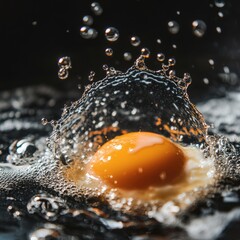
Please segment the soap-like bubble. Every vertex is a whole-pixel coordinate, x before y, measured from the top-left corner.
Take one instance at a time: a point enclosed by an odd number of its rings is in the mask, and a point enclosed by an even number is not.
[[[137,36],[132,36],[131,38],[131,42],[132,46],[135,46],[136,47],[140,45],[141,41],[139,37]]]
[[[105,31],[105,36],[107,40],[112,42],[117,41],[119,37],[119,33],[117,29],[113,27],[108,27]]]
[[[196,20],[192,22],[192,29],[195,36],[199,37],[203,37],[203,35],[204,35],[207,28],[207,27],[204,21],[200,20]]]
[[[179,24],[177,23],[179,22],[173,21],[169,21],[168,24],[168,28],[169,32],[173,34],[177,34],[179,32],[180,28]]]

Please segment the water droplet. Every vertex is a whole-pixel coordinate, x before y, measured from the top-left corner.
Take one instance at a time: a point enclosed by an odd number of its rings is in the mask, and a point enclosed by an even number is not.
[[[178,14],[176,15],[180,15],[180,11],[175,12]]]
[[[112,48],[106,48],[105,50],[105,54],[108,56],[112,56],[113,55],[113,51]]]
[[[117,29],[113,27],[110,27],[106,29],[105,32],[105,36],[107,40],[112,42],[118,40],[119,37],[119,33]]]
[[[33,21],[32,24],[34,26],[38,25],[37,24],[37,21]]]
[[[198,37],[202,37],[205,33],[207,27],[204,21],[200,20],[196,20],[192,22],[192,27],[194,35]]]
[[[132,54],[128,52],[126,52],[123,54],[124,60],[129,61],[132,59]]]
[[[145,58],[149,58],[150,54],[150,52],[148,48],[142,48],[141,51],[141,55]]]
[[[97,37],[98,33],[96,30],[87,26],[84,26],[80,28],[80,35],[85,39],[93,39]]]
[[[160,44],[161,44],[161,39],[157,39],[157,43]]]
[[[85,15],[83,18],[83,23],[88,26],[92,25],[93,23],[93,17],[89,15]]]
[[[165,55],[162,53],[158,53],[157,55],[157,59],[159,62],[163,62],[165,59]]]
[[[71,68],[71,61],[70,57],[66,57],[68,56],[64,57],[63,57],[58,60],[58,66],[61,68],[63,68],[67,69]]]
[[[67,78],[69,74],[68,70],[62,67],[62,68],[59,69],[58,73],[58,77],[62,80],[66,79]]]
[[[178,33],[180,28],[179,24],[175,21],[169,21],[168,24],[168,28],[169,32],[173,34],[177,34]]]
[[[169,77],[171,78],[175,76],[176,74],[175,70],[170,70],[169,73]]]
[[[135,46],[136,47],[140,45],[141,41],[139,37],[137,36],[132,36],[131,38],[131,42],[132,46]]]
[[[173,58],[170,58],[168,61],[169,66],[174,66],[176,62],[177,61]]]
[[[91,4],[91,8],[94,14],[98,16],[102,14],[103,10],[101,6],[98,2],[94,2]]]
[[[214,2],[216,7],[221,8],[225,6],[225,1],[223,0],[215,0]]]

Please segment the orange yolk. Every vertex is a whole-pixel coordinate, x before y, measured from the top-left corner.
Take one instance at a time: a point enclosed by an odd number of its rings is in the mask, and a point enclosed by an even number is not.
[[[143,189],[152,186],[160,186],[172,184],[182,176],[184,172],[185,157],[181,149],[175,144],[162,135],[149,132],[132,132],[114,138],[106,143],[101,147],[98,150],[94,155],[91,164],[92,171],[104,181],[108,184],[119,188],[128,189]]]

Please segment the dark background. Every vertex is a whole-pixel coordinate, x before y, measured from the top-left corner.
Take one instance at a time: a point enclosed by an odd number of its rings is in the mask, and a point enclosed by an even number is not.
[[[25,1],[9,0],[1,3],[1,48],[1,54],[3,62],[1,66],[0,90],[29,85],[46,84],[63,89],[77,88],[78,83],[84,85],[88,82],[87,77],[91,70],[96,71],[96,80],[105,76],[101,66],[106,63],[124,72],[133,62],[139,54],[142,47],[148,47],[152,54],[147,63],[152,69],[160,69],[160,64],[156,59],[156,53],[161,52],[165,53],[166,57],[175,57],[177,63],[175,68],[179,77],[185,72],[189,72],[193,79],[193,83],[189,90],[200,95],[210,86],[223,83],[218,74],[223,72],[223,67],[227,66],[237,77],[240,73],[240,40],[240,10],[238,1],[225,1],[225,6],[221,8],[216,7],[213,1],[206,0],[200,1],[188,1],[170,0],[166,1],[154,0],[140,0],[122,1],[104,0],[98,1],[104,10],[101,16],[95,16],[90,7],[92,1],[67,0],[55,0],[49,1],[39,0]],[[84,15],[91,15],[94,19],[93,27],[98,31],[98,38],[91,40],[82,39],[79,30],[83,24],[82,19]],[[58,59],[64,56],[71,56],[72,68],[68,79],[64,80],[58,79]],[[192,21],[197,19],[204,20],[208,28],[205,34],[201,39],[192,34]],[[114,26],[120,31],[120,39],[116,42],[108,42],[104,36],[104,30],[110,26]],[[168,32],[167,23],[172,20],[178,21],[180,28],[179,34],[174,35]],[[140,36],[141,43],[139,47],[132,47],[129,40],[132,35]],[[126,50],[133,54],[133,60],[127,63],[123,58],[123,54]],[[106,47],[112,47],[114,53],[112,57],[107,57],[104,51]],[[213,59],[215,63],[214,68],[209,64],[208,59]],[[219,26],[223,30],[220,35],[215,29]],[[210,83],[205,85],[202,78],[208,78]],[[218,15],[219,11],[225,15],[221,19]],[[156,42],[157,38],[161,38],[161,45]],[[177,44],[177,49],[172,48],[172,44]],[[180,11],[180,15],[177,15],[176,11]],[[33,25],[34,20],[38,23]],[[236,82],[230,84],[236,85]]]

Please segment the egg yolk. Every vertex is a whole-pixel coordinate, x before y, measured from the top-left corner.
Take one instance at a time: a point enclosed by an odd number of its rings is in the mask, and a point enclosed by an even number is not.
[[[108,184],[118,188],[129,189],[143,189],[152,186],[161,186],[171,184],[180,179],[184,172],[185,157],[180,147],[163,136],[155,133],[147,132],[133,132],[118,136],[104,144],[94,155],[91,164],[92,171],[104,181]]]

